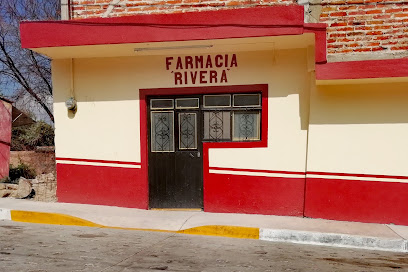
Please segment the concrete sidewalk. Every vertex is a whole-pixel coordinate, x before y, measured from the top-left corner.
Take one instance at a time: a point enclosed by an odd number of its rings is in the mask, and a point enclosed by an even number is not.
[[[105,206],[78,204],[34,202],[35,201],[2,198],[0,202],[0,220],[10,220],[23,222],[86,226],[108,228],[117,228],[156,231],[160,231],[189,234],[222,236],[227,237],[257,239],[271,241],[358,248],[403,252],[408,252],[408,226],[403,226],[367,223],[350,222],[303,218],[284,216],[233,214],[207,213],[199,211],[179,211],[145,210]]]

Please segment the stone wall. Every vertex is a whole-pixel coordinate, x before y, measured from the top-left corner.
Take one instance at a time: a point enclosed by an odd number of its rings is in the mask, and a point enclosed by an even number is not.
[[[0,183],[0,198],[7,198],[30,199],[36,201],[53,202],[57,202],[56,191],[57,185],[55,177],[53,173],[39,175],[34,179],[26,179],[22,177],[18,180],[18,184],[4,183]]]
[[[239,8],[278,5],[301,4],[305,6],[306,22],[320,22],[327,23],[328,27],[327,39],[328,43],[328,57],[329,61],[395,58],[408,56],[408,2],[399,0],[70,0],[70,17],[74,19],[98,17],[110,17],[140,14],[187,12],[231,8]]]
[[[15,167],[22,163],[26,164],[35,170],[37,176],[38,175],[50,173],[55,173],[55,152],[49,152],[27,151],[11,151],[10,156],[10,164]]]

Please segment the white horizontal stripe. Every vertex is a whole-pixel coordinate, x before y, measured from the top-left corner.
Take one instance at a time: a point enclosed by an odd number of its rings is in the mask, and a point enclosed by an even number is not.
[[[241,175],[252,176],[256,176],[275,177],[294,178],[305,178],[305,175],[297,174],[289,174],[279,173],[259,172],[241,171],[221,170],[210,169],[208,173],[222,174]]]
[[[77,161],[59,160],[57,160],[57,163],[64,164],[84,165],[95,166],[106,166],[111,167],[128,168],[141,168],[141,165],[120,164],[110,163],[89,162]]]
[[[306,177],[309,178],[314,178],[329,179],[348,180],[370,181],[387,182],[391,182],[408,183],[408,179],[404,179],[386,178],[368,177],[348,176],[327,175],[321,175],[311,174],[307,174]]]
[[[385,178],[369,177],[347,176],[329,175],[325,175],[307,174],[306,177],[309,178],[333,179],[344,180],[372,181],[385,182],[391,182],[408,183],[408,179]],[[291,174],[277,173],[261,172],[243,171],[239,171],[210,169],[208,173],[221,174],[239,175],[254,176],[277,177],[290,178],[303,178],[306,176],[299,174]]]

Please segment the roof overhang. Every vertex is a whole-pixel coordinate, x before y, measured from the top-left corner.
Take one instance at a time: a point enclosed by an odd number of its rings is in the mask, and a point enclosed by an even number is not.
[[[35,123],[35,121],[26,114],[18,109],[13,105],[12,105],[14,102],[10,100],[3,97],[0,97],[0,101],[3,101],[11,105],[12,109],[12,119],[13,127],[21,126]]]
[[[312,36],[312,44],[316,49],[316,63],[326,63],[326,24],[305,24],[303,7],[299,5],[290,5],[256,8],[231,9],[223,10],[166,14],[158,14],[142,15],[108,18],[85,19],[65,21],[46,21],[24,22],[20,23],[22,48],[28,48],[52,58],[65,58],[107,56],[133,54],[135,48],[161,47],[168,48],[175,44],[179,47],[220,44],[226,50],[229,46],[238,44],[243,48],[266,48],[273,43],[275,48],[291,48],[290,44],[305,47]],[[289,39],[281,37],[291,36]],[[314,33],[315,36],[306,33]],[[304,40],[308,40],[305,45]]]
[[[16,108],[17,107],[12,106],[12,126],[15,127],[23,126],[33,124],[35,123],[35,121],[25,113]]]
[[[359,61],[352,61],[321,64],[316,65],[316,77],[318,85],[328,85],[351,84],[383,83],[390,82],[408,82],[408,58],[402,58],[398,59],[375,60]]]
[[[377,60],[371,61],[354,61],[327,63],[326,54],[326,25],[304,23],[304,13],[303,6],[297,5],[281,6],[277,6],[166,14],[154,14],[107,18],[101,18],[60,21],[45,21],[21,22],[21,40],[23,48],[28,48],[54,59],[150,55],[176,53],[202,53],[301,48],[314,46],[316,63],[316,76],[317,84],[324,85],[388,82],[406,82],[408,77],[408,59]]]
[[[0,100],[4,101],[10,104],[14,103],[14,102],[10,100],[0,96]]]

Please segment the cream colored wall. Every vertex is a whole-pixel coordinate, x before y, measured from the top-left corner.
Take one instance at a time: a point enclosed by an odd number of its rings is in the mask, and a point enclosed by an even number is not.
[[[56,133],[55,139],[56,147],[56,157],[137,162],[140,162],[140,129],[137,123],[140,117],[138,97],[138,91],[133,80],[138,71],[133,69],[134,64],[117,59],[105,60],[92,59],[86,60],[74,60],[74,93],[79,105],[75,115],[69,114],[64,103],[70,96],[70,60],[53,61],[54,105],[54,110]]]
[[[378,84],[326,86],[318,86],[317,90],[312,92],[308,149],[308,162],[307,167],[308,171],[316,171],[342,173],[392,175],[408,176],[408,83],[378,83]]]
[[[210,167],[226,167],[250,169],[275,170],[298,171],[305,171],[306,155],[307,131],[309,104],[310,74],[307,73],[307,66],[306,51],[299,50],[295,51],[282,51],[276,55],[275,59],[260,59],[259,62],[265,62],[262,64],[254,64],[249,77],[250,83],[266,83],[269,85],[268,112],[268,148],[221,149],[214,149],[210,150]],[[248,76],[244,74],[238,84],[245,84]],[[256,68],[261,67],[261,70]]]
[[[78,101],[78,110],[75,116],[69,116],[64,104],[65,100],[70,97],[70,60],[53,60],[53,82],[55,91],[54,106],[56,125],[56,156],[60,157],[105,160],[140,162],[139,93],[139,89],[150,88],[165,88],[195,86],[199,87],[223,84],[202,84],[175,86],[172,72],[165,69],[165,56],[143,56],[139,57],[80,59],[74,60],[74,86],[75,96]],[[268,135],[269,139],[267,148],[240,149],[218,149],[210,150],[210,166],[274,170],[305,171],[310,75],[307,71],[306,49],[295,50],[246,52],[237,52],[238,67],[228,70],[228,83],[223,85],[269,84],[269,112]]]

